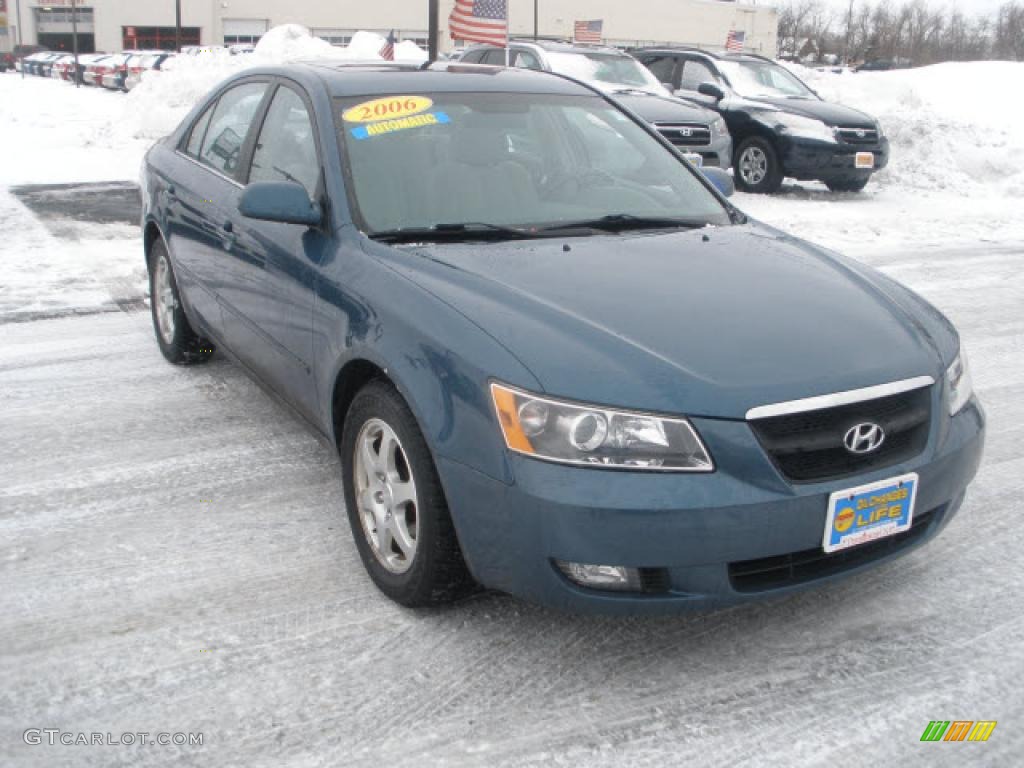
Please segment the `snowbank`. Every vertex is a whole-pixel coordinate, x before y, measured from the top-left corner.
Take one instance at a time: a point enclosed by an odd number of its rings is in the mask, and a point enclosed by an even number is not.
[[[879,186],[898,188],[926,195],[940,190],[968,195],[993,193],[1024,198],[1024,104],[1019,97],[1020,84],[1024,82],[1024,63],[1006,62],[945,63],[916,69],[885,72],[821,72],[796,65],[788,66],[824,98],[863,110],[879,119],[891,143],[891,165],[874,178]]]
[[[381,60],[379,52],[386,41],[381,35],[364,31],[357,32],[348,46],[338,47],[314,36],[304,27],[294,23],[273,28],[264,35],[253,53],[235,56],[219,55],[178,56],[170,70],[146,73],[141,84],[126,96],[123,112],[112,117],[111,130],[116,136],[127,139],[157,139],[169,133],[201,98],[223,79],[245,69],[302,60],[325,59],[354,60]],[[394,46],[396,61],[424,62],[428,54],[411,41],[401,41]]]

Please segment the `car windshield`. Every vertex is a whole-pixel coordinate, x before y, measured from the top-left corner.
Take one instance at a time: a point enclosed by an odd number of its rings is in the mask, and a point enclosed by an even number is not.
[[[741,96],[748,98],[764,97],[781,98],[817,98],[815,94],[786,69],[772,62],[756,60],[745,60],[741,61],[719,61],[718,66],[728,79],[734,90]]]
[[[643,229],[642,219],[674,220],[679,227],[730,223],[729,213],[686,163],[615,107],[599,97],[516,93],[476,93],[463,92],[337,99],[336,112],[357,215],[363,229],[371,234],[401,230],[426,230],[464,226],[498,236],[498,227],[520,229],[524,234],[609,217]]]
[[[552,71],[585,81],[607,91],[626,89],[639,89],[662,95],[667,95],[666,89],[648,70],[632,57],[610,53],[590,52],[560,52],[548,51],[546,55]]]

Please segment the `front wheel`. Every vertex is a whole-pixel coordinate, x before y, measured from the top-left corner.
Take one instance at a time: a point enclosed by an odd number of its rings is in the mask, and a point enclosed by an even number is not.
[[[750,137],[741,142],[735,151],[733,164],[736,185],[741,191],[753,193],[774,193],[781,187],[783,175],[776,151],[770,142],[759,137]]]
[[[352,531],[363,564],[376,586],[389,597],[404,606],[415,607],[451,602],[471,585],[436,469],[414,416],[398,392],[387,381],[372,381],[356,394],[346,417],[340,447],[344,477],[345,502]]]
[[[163,355],[170,362],[176,364],[190,364],[204,362],[215,352],[212,344],[198,336],[192,328],[185,314],[167,249],[159,238],[151,247],[148,260],[150,283],[150,300],[153,323],[158,344]]]

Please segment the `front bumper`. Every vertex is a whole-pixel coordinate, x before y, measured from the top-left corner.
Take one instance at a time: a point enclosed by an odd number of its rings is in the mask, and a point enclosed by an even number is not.
[[[714,474],[638,473],[568,467],[517,456],[510,457],[515,480],[510,486],[464,465],[441,458],[438,465],[466,561],[481,584],[560,609],[608,613],[660,613],[713,607],[796,590],[854,573],[909,551],[934,537],[956,513],[982,458],[985,414],[975,399],[958,416],[933,429],[926,449],[914,459],[872,472],[825,483],[791,485],[779,475],[745,422],[692,418],[717,463]],[[793,570],[794,576],[761,588],[749,580],[740,583],[738,573],[751,561],[820,551],[830,492],[916,471],[921,477],[914,515],[924,521],[912,533],[855,557],[821,556],[811,570]],[[591,590],[574,585],[554,567],[553,560],[660,570],[668,579],[659,593],[620,593]]]
[[[780,148],[784,175],[799,180],[853,180],[868,177],[873,173],[887,166],[889,155],[889,140],[883,136],[876,144],[850,144],[843,142],[828,144],[819,141],[789,138],[785,139]],[[870,169],[856,169],[855,164],[855,155],[859,152],[871,152],[874,156],[874,167]]]
[[[727,171],[732,165],[732,140],[728,134],[714,136],[710,144],[705,146],[695,147],[688,149],[680,147],[680,151],[690,151],[701,155],[704,167],[717,167]]]

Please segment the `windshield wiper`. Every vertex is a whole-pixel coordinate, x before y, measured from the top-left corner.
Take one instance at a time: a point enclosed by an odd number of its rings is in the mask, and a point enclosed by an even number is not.
[[[707,221],[670,217],[652,217],[640,216],[624,213],[616,213],[596,218],[563,223],[546,227],[541,231],[549,233],[556,231],[582,229],[594,229],[615,232],[636,229],[683,228],[688,229],[699,228],[707,225]]]
[[[375,240],[392,243],[443,240],[504,239],[524,239],[547,236],[545,234],[535,231],[485,222],[466,222],[464,223],[446,223],[425,227],[412,227],[374,232],[369,236]]]

